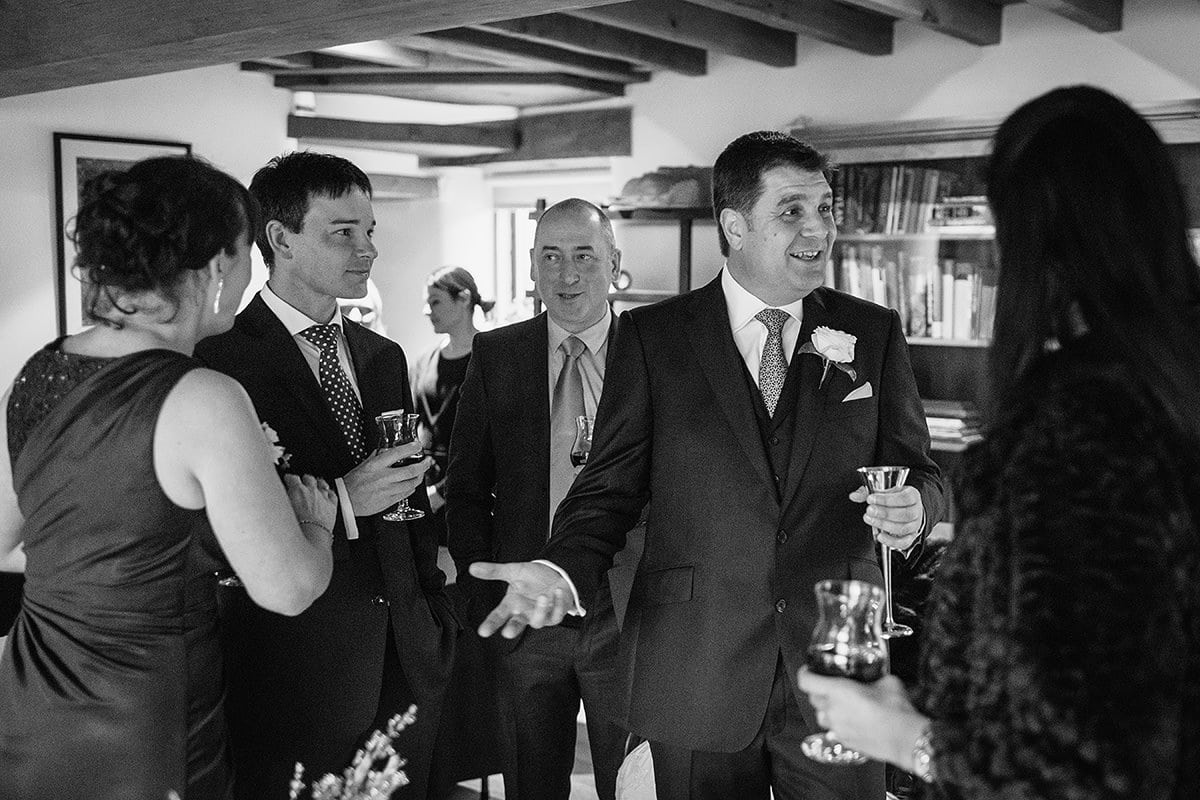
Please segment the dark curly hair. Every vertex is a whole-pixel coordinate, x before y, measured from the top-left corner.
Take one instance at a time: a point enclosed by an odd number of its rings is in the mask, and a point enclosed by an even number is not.
[[[152,157],[123,170],[102,172],[89,180],[83,188],[84,200],[75,218],[71,237],[77,249],[75,267],[85,284],[84,309],[88,319],[117,328],[123,327],[119,316],[134,313],[120,304],[121,295],[155,291],[177,310],[179,284],[190,271],[203,269],[217,253],[234,254],[239,244],[249,246],[259,222],[258,205],[246,188],[229,176],[196,157]]]
[[[729,256],[729,244],[720,223],[722,209],[729,208],[748,216],[762,192],[761,176],[771,169],[781,166],[791,166],[804,171],[820,171],[829,181],[830,165],[828,159],[813,147],[787,134],[775,131],[757,131],[738,137],[726,147],[714,164],[712,185],[713,211],[716,219],[721,255]]]
[[[346,159],[329,154],[301,151],[273,158],[253,176],[249,189],[261,206],[264,223],[276,219],[292,232],[300,232],[313,197],[340,198],[355,189],[362,191],[369,199],[372,195],[372,187],[368,176],[358,167]],[[265,263],[269,269],[274,267],[274,253],[266,234],[265,226],[257,226],[256,241]]]

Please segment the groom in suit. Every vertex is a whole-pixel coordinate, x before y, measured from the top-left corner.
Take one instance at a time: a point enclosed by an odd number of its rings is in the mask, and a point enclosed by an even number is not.
[[[532,319],[477,335],[462,391],[451,443],[446,491],[449,546],[474,607],[488,611],[500,596],[466,573],[469,563],[494,559],[523,560],[534,558],[548,541],[551,517],[579,471],[570,461],[578,415],[595,416],[608,368],[612,366],[610,340],[615,321],[607,301],[609,287],[619,274],[620,256],[609,219],[594,205],[574,197],[551,206],[539,217],[531,253],[531,276],[547,311]],[[603,800],[612,800],[626,733],[603,717],[612,712],[596,650],[615,629],[615,615],[595,613],[587,622],[609,626],[605,631],[583,630],[584,619],[570,618],[561,627],[530,631],[499,654],[499,693],[511,737],[504,774],[506,796],[515,800],[567,800],[575,755],[576,721],[582,695],[598,795]],[[599,603],[612,604],[607,586],[601,588]]]
[[[340,315],[337,297],[363,297],[377,251],[371,241],[374,225],[369,178],[348,160],[305,151],[274,159],[254,176],[250,189],[261,205],[265,224],[255,238],[271,273],[267,284],[238,316],[231,331],[201,342],[195,354],[208,365],[239,380],[290,456],[290,470],[321,476],[337,487],[340,509],[333,536],[334,571],[327,591],[304,613],[289,618],[258,608],[241,589],[223,589],[219,599],[228,684],[227,709],[235,774],[235,796],[241,800],[285,798],[295,762],[304,762],[309,780],[344,769],[367,735],[415,702],[419,720],[396,745],[408,762],[408,796],[422,799],[458,622],[443,592],[444,576],[436,565],[437,534],[425,521],[387,522],[380,515],[404,497],[428,513],[427,497],[418,489],[430,461],[394,469],[393,464],[419,450],[415,444],[379,451],[374,416],[410,405],[406,359],[399,346]]]
[[[942,490],[897,313],[822,286],[836,235],[825,157],[786,134],[761,132],[740,137],[728,146],[714,165],[713,194],[725,269],[705,288],[621,316],[589,463],[556,513],[553,539],[535,563],[473,565],[475,576],[508,581],[506,597],[479,628],[483,635],[554,624],[567,612],[580,614],[640,509],[651,498],[645,546],[622,632],[621,647],[633,670],[627,707],[629,729],[650,741],[659,798],[756,798],[853,800],[883,796],[883,765],[828,766],[809,761],[799,749],[804,736],[819,730],[813,709],[794,686],[817,615],[812,585],[821,579],[849,577],[881,582],[870,526],[892,547],[909,549],[941,515]],[[880,464],[910,466],[908,486],[894,493],[868,495],[860,486],[855,467]]]

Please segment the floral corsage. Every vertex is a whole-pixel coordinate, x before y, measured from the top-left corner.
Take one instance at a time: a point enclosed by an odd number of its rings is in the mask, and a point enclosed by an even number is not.
[[[823,370],[819,386],[823,386],[831,364],[848,375],[852,381],[856,381],[856,371],[851,365],[854,358],[856,336],[824,326],[818,326],[814,331],[809,342],[804,343],[797,352],[815,354],[823,358]]]

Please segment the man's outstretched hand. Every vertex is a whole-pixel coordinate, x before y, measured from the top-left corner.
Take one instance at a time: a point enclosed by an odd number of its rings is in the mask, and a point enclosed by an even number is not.
[[[507,592],[498,606],[490,612],[478,629],[480,636],[488,637],[499,630],[504,638],[512,639],[520,635],[526,627],[540,628],[559,624],[569,610],[573,610],[575,605],[569,584],[558,572],[545,564],[530,562],[499,563],[475,562],[469,566],[471,576],[485,580],[502,580],[508,584]]]

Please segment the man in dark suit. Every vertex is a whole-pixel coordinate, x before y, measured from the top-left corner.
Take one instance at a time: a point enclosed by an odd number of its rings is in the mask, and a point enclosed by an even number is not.
[[[620,320],[591,459],[559,510],[543,562],[472,566],[475,576],[508,580],[508,594],[479,629],[485,635],[556,623],[566,611],[581,612],[642,504],[651,499],[645,547],[623,629],[622,648],[633,667],[627,718],[630,729],[650,741],[659,798],[766,798],[770,787],[778,798],[875,798],[883,796],[883,765],[825,766],[804,758],[799,743],[818,728],[813,709],[794,687],[816,617],[813,584],[821,579],[851,577],[880,582],[870,526],[880,527],[886,544],[907,549],[940,517],[943,499],[939,474],[928,453],[928,434],[897,313],[822,286],[836,235],[826,159],[810,147],[784,134],[761,132],[741,137],[726,148],[714,166],[714,204],[726,267],[715,281],[686,295],[626,313]],[[911,466],[908,486],[894,493],[866,495],[854,468],[874,464]]]
[[[362,296],[377,251],[371,241],[374,225],[369,178],[346,159],[306,152],[276,158],[256,174],[250,188],[265,212],[257,243],[271,272],[268,283],[238,316],[232,331],[201,342],[195,354],[208,365],[239,380],[290,456],[290,470],[321,476],[336,486],[341,504],[333,542],[334,569],[328,590],[305,612],[291,618],[261,610],[239,589],[224,589],[219,601],[228,680],[227,710],[235,772],[235,795],[242,800],[285,798],[295,761],[303,761],[310,779],[343,769],[368,734],[415,702],[419,719],[397,746],[408,762],[409,795],[422,798],[446,677],[459,624],[443,594],[444,576],[436,566],[437,536],[424,522],[386,523],[380,514],[409,494],[414,507],[428,509],[424,492],[417,491],[429,462],[393,468],[394,463],[419,451],[416,444],[379,451],[374,416],[410,404],[406,360],[400,346],[339,315],[336,298]]]
[[[476,335],[452,435],[446,491],[449,546],[480,619],[500,597],[466,573],[469,563],[491,559],[524,560],[534,558],[548,542],[551,516],[579,470],[570,461],[578,416],[594,417],[611,359],[610,338],[614,318],[607,302],[608,288],[619,272],[620,256],[609,221],[600,209],[585,201],[571,198],[548,208],[538,220],[531,257],[531,277],[547,311],[530,320]],[[594,639],[583,637],[581,618],[573,618],[560,627],[529,631],[500,654],[499,692],[512,739],[505,769],[505,796],[519,800],[568,800],[574,759],[577,715],[582,694],[598,794],[602,800],[612,800],[625,737],[624,731],[604,719],[608,706],[592,679]],[[612,602],[605,586],[600,602]]]

